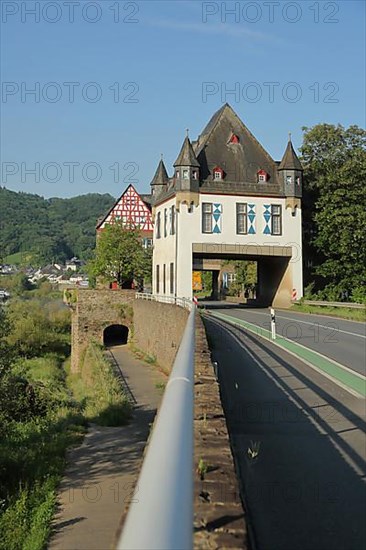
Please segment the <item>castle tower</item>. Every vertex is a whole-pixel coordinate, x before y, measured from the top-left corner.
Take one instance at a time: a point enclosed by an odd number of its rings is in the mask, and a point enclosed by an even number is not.
[[[302,178],[303,168],[293,148],[290,136],[285,153],[284,154],[278,170],[283,183],[285,195],[287,197],[293,197],[302,198]]]
[[[293,148],[291,140],[291,133],[290,135],[286,150],[284,154],[278,170],[280,179],[283,186],[284,192],[286,199],[286,209],[290,207],[292,216],[296,216],[296,211],[301,208],[302,186],[302,180],[303,168]]]
[[[177,192],[182,191],[198,192],[199,188],[199,180],[200,172],[199,174],[200,165],[193,150],[188,134],[185,139],[177,159],[174,164],[175,172],[174,176],[175,188]]]
[[[159,163],[151,184],[150,184],[152,192],[152,196],[154,199],[167,190],[167,187],[169,180],[168,174],[162,158]]]

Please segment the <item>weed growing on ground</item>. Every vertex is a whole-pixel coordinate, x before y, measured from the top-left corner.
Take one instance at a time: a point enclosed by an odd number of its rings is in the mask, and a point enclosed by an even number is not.
[[[89,344],[81,361],[79,373],[68,373],[68,383],[72,390],[75,397],[82,407],[83,414],[88,421],[107,426],[120,426],[126,424],[131,416],[131,406],[122,388],[120,383],[115,376],[111,364],[104,355],[103,351],[97,343],[93,342]]]
[[[292,307],[293,311],[297,311],[305,313],[334,316],[332,317],[340,318],[357,321],[366,322],[366,308],[361,309],[342,307],[321,306],[313,305],[298,304],[294,304]]]

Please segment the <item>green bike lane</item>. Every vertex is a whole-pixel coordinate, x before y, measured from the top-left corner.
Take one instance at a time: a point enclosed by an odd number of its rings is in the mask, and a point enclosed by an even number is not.
[[[332,376],[296,354],[294,348],[271,341],[269,331],[244,323],[232,322],[221,312],[203,315],[213,359],[216,363],[222,401],[229,433],[251,543],[254,550],[358,550],[366,547],[366,528],[364,520],[366,513],[365,474],[366,469],[365,434],[365,401],[359,392],[345,385],[351,381],[344,379],[342,383]]]
[[[227,322],[235,326],[241,327],[258,336],[267,340],[303,361],[305,363],[332,380],[345,389],[349,391],[354,395],[362,397],[366,397],[366,379],[363,375],[358,373],[320,353],[291,340],[281,335],[277,335],[275,340],[272,340],[270,331],[253,323],[228,314],[215,311],[210,311],[210,315]]]

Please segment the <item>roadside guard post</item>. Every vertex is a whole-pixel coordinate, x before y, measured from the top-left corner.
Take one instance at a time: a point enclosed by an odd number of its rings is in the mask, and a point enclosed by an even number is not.
[[[271,336],[272,340],[275,340],[276,338],[276,325],[275,314],[275,310],[272,308],[270,308],[271,322]]]

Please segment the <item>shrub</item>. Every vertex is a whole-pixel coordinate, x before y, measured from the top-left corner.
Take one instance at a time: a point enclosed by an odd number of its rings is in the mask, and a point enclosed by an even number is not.
[[[355,289],[352,290],[352,295],[351,297],[353,302],[359,303],[362,304],[366,304],[366,285],[355,288]]]

